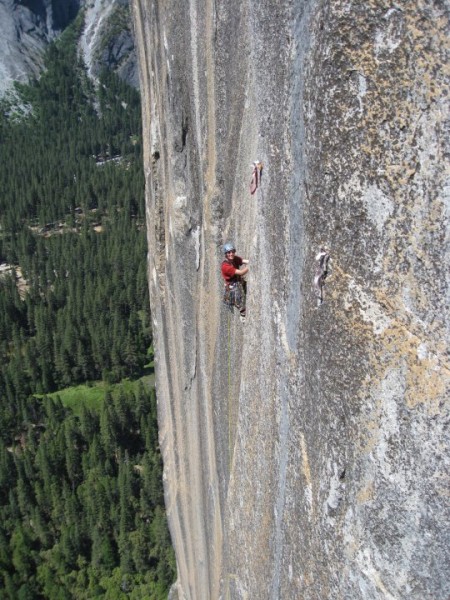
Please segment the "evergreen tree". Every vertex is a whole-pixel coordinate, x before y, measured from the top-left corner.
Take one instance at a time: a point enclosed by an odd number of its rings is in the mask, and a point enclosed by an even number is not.
[[[98,89],[91,83],[76,55],[80,22],[76,22],[48,51],[45,70],[38,81],[16,87],[20,105],[31,107],[19,115],[19,107],[3,102],[0,113],[0,260],[13,266],[10,276],[0,276],[0,598],[81,600],[95,598],[165,598],[174,576],[173,553],[164,516],[161,461],[157,447],[156,398],[143,384],[134,392],[113,388],[95,408],[77,404],[75,409],[64,406],[59,397],[36,397],[67,386],[100,378],[112,383],[142,375],[152,340],[146,272],[146,247],[139,95],[111,73],[101,73]]]

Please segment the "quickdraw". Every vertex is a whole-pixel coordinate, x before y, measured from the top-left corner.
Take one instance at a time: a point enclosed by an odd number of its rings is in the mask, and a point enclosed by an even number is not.
[[[263,167],[263,164],[259,161],[253,161],[253,169],[252,176],[250,184],[250,194],[253,196],[260,185]]]
[[[314,281],[314,290],[315,294],[318,299],[318,307],[322,304],[324,300],[324,291],[323,289],[326,277],[327,277],[330,271],[328,267],[328,263],[330,259],[330,255],[326,248],[321,248],[319,252],[316,257],[317,265]]]

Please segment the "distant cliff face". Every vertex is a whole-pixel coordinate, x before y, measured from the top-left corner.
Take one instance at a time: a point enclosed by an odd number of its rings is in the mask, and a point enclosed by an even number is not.
[[[13,85],[14,81],[26,82],[30,76],[37,76],[42,66],[42,56],[46,47],[68,24],[77,14],[80,4],[80,0],[70,0],[63,2],[52,2],[52,0],[31,0],[27,2],[20,2],[16,0],[0,0],[0,96]]]
[[[38,76],[42,68],[43,54],[48,44],[56,38],[75,18],[80,8],[84,7],[84,24],[80,47],[90,75],[95,78],[101,69],[106,67],[115,70],[119,76],[131,85],[138,87],[138,74],[131,26],[128,0],[93,0],[89,2],[82,0],[30,0],[24,3],[17,0],[0,0],[0,96],[10,89],[14,81],[26,82],[31,76]]]
[[[187,599],[422,599],[445,600],[449,597],[448,427],[449,423],[449,194],[444,172],[447,149],[448,85],[445,68],[449,3],[332,0],[292,2],[133,0],[143,97],[151,301],[156,340],[160,435],[165,465],[166,502],[178,564],[178,596]],[[244,326],[221,306],[221,243],[233,239],[240,255],[250,258],[248,317]],[[319,306],[313,287],[320,247],[329,249],[332,271],[326,280],[324,302]],[[265,163],[260,187],[253,197],[248,191],[253,160]]]
[[[94,0],[85,3],[85,23],[80,43],[81,51],[88,69],[89,75],[95,79],[105,67],[116,71],[123,80],[135,87],[139,86],[136,56],[129,5],[129,0]]]

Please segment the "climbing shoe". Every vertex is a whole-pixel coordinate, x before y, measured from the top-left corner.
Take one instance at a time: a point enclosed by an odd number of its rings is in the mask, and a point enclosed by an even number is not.
[[[241,314],[240,315],[240,321],[243,323],[245,323],[246,319],[245,315]]]

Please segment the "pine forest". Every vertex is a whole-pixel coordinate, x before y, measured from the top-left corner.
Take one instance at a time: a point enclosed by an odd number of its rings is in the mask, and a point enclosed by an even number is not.
[[[45,69],[38,80],[16,87],[14,92],[0,102],[0,520],[0,600],[137,599],[159,600],[166,597],[175,576],[175,563],[164,510],[161,461],[158,445],[155,392],[151,384],[152,338],[146,270],[146,240],[139,93],[106,70],[95,84],[89,79],[76,51],[80,23],[76,20],[48,50]],[[83,387],[85,392],[78,397],[76,390]]]

